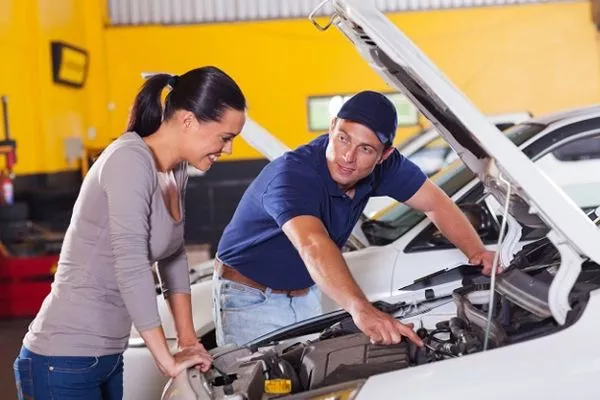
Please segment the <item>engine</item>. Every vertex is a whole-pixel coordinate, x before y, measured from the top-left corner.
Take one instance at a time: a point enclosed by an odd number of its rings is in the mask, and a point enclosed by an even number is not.
[[[452,299],[448,298],[444,304],[455,306],[455,315],[447,319],[439,320],[431,326],[418,328],[416,332],[426,345],[419,347],[406,340],[394,345],[375,345],[357,328],[350,317],[343,318],[301,336],[290,335],[286,338],[252,346],[223,348],[214,358],[214,368],[201,379],[196,371],[195,376],[203,381],[202,385],[197,382],[191,384],[200,391],[200,385],[210,389],[210,397],[214,399],[230,398],[254,400],[267,399],[285,394],[303,396],[309,391],[313,394],[333,386],[387,372],[404,369],[479,352],[483,350],[487,330],[488,348],[499,347],[545,334],[555,329],[552,319],[526,312],[501,296],[496,296],[492,321],[488,327],[487,323],[489,284],[470,284],[454,291]],[[422,308],[401,305],[387,311],[399,318],[417,320],[437,306],[421,304]],[[285,382],[285,388],[271,387],[270,384]]]
[[[302,350],[303,354],[298,365],[298,372],[302,389],[308,390],[367,377],[376,374],[406,368],[410,365],[409,348],[408,343],[400,343],[395,345],[381,346],[371,344],[369,338],[360,332],[349,335],[320,341],[304,345]]]

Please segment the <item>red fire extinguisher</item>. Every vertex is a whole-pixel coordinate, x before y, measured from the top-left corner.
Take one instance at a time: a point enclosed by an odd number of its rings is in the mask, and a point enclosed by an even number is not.
[[[16,142],[10,138],[10,132],[8,116],[8,97],[4,95],[0,97],[0,99],[2,106],[4,133],[4,140],[0,140],[0,145],[3,149],[2,153],[5,157],[5,169],[0,176],[0,204],[7,205],[11,205],[14,203],[13,170],[14,165],[16,162]]]
[[[2,196],[1,201],[3,205],[12,205],[14,202],[14,191],[13,182],[9,174],[5,171],[2,175],[0,179],[1,195]]]

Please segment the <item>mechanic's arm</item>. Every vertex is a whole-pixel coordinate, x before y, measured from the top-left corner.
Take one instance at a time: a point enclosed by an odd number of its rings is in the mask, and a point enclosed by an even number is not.
[[[282,227],[283,231],[295,246],[313,279],[326,295],[351,314],[357,326],[375,342],[387,344],[400,342],[402,334],[417,344],[422,345],[421,341],[409,325],[403,324],[372,306],[352,276],[346,263],[338,247],[330,238],[326,229],[320,220],[313,216],[297,216],[286,222]]]
[[[482,273],[490,274],[492,266],[493,252],[488,251],[485,247],[476,231],[464,214],[450,198],[436,185],[427,179],[416,193],[408,200],[404,202],[409,206],[425,213],[428,217],[438,228],[444,236],[456,246],[466,255],[470,262],[477,265],[482,264],[484,268]]]

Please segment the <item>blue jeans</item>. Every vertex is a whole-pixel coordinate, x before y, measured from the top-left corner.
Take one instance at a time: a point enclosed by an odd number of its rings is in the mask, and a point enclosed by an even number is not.
[[[272,331],[321,314],[320,292],[315,284],[305,296],[289,297],[285,294],[274,294],[269,287],[264,291],[235,282],[220,278],[215,274],[213,278],[213,315],[215,324],[217,344],[221,346],[225,344],[232,344],[241,345]]]
[[[123,396],[123,361],[122,354],[94,357],[48,356],[44,356],[33,353],[23,346],[13,366],[17,388],[18,399],[55,400],[121,400]]]

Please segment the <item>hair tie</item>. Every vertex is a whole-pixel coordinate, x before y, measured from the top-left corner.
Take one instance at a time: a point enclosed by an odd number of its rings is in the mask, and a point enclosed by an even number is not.
[[[178,81],[179,77],[178,75],[172,75],[169,79],[167,84],[173,89],[176,85]]]

